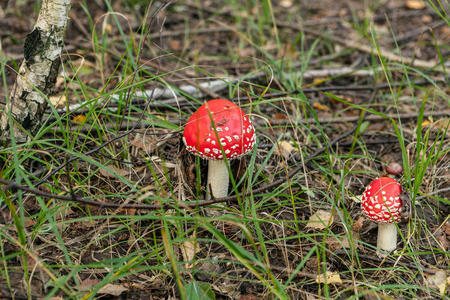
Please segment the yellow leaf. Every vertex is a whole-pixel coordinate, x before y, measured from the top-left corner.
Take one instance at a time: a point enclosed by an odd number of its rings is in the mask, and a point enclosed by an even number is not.
[[[50,95],[49,100],[54,107],[57,108],[62,107],[64,106],[66,102],[66,98],[63,96],[51,96]]]
[[[73,122],[78,125],[81,125],[86,121],[86,117],[84,115],[80,114],[81,115],[78,115],[73,118]]]
[[[313,107],[319,110],[325,111],[329,111],[330,110],[329,107],[318,103],[313,103]]]
[[[292,6],[294,1],[292,0],[281,0],[279,4],[284,8],[288,8]]]
[[[296,151],[296,148],[288,141],[283,141],[285,140],[278,142],[278,147],[276,148],[274,152],[278,155],[285,157],[287,159],[293,151]]]
[[[311,228],[320,230],[325,228],[329,226],[333,223],[334,219],[332,213],[328,211],[323,210],[319,210],[311,216],[306,226],[306,228]]]
[[[330,272],[328,270],[325,274],[321,274],[317,275],[316,279],[315,279],[317,283],[324,283],[326,282],[328,284],[342,284],[342,281],[339,274],[334,272]]]
[[[407,0],[406,3],[407,8],[415,10],[420,10],[425,8],[426,7],[425,3],[419,0]]]
[[[314,78],[313,80],[313,84],[311,85],[315,86],[319,85],[327,81],[328,80],[330,79],[326,78]]]
[[[183,257],[186,262],[191,261],[195,258],[195,254],[199,252],[200,248],[198,243],[196,239],[196,235],[195,232],[192,236],[191,234],[190,240],[184,242],[181,246],[181,250]],[[189,264],[190,265],[186,265],[186,268],[190,268],[193,266]]]

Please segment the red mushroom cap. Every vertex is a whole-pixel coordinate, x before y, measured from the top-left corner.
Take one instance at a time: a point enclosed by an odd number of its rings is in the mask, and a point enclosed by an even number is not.
[[[367,217],[379,223],[390,223],[397,222],[400,218],[402,202],[400,198],[401,190],[401,185],[394,179],[387,177],[382,177],[371,182],[366,188],[362,198],[362,211]]]
[[[223,159],[223,154],[219,142],[222,146],[227,159],[234,159],[251,151],[256,140],[255,130],[251,121],[247,115],[235,104],[227,100],[221,99],[216,99],[209,101],[201,106],[189,119],[184,130],[183,140],[188,151],[203,158],[208,159],[219,160]],[[211,117],[214,122],[215,130],[211,123]]]

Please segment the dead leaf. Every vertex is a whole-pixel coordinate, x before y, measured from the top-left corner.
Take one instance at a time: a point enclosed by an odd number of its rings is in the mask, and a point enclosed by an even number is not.
[[[275,114],[275,120],[284,120],[288,119],[287,115],[283,113],[277,112]]]
[[[100,280],[95,278],[87,278],[83,280],[82,280],[79,286],[78,285],[78,290],[83,291],[88,291],[94,286],[100,282]]]
[[[352,231],[358,232],[361,231],[361,230],[363,226],[364,221],[364,217],[362,216],[358,216],[360,217],[356,220],[352,226]]]
[[[444,228],[438,228],[433,234],[439,246],[445,251],[447,251],[448,247],[447,235],[444,230]]]
[[[432,123],[428,120],[424,120],[422,123],[422,126],[426,127],[428,125]]]
[[[66,98],[63,96],[57,95],[59,96],[50,96],[49,99],[50,103],[56,108],[62,107],[64,106],[66,102]]]
[[[86,122],[86,117],[84,115],[80,114],[80,115],[75,116],[72,121],[74,121],[72,122],[78,125],[81,125]]]
[[[129,170],[121,169],[111,165],[109,165],[106,167],[110,170],[115,172],[119,175],[125,177],[123,176],[127,176],[131,173],[130,172]],[[116,176],[106,169],[102,168],[100,168],[100,174],[107,178],[116,178],[114,177]]]
[[[293,0],[282,0],[279,2],[280,6],[282,6],[284,8],[288,8],[292,6],[293,4]]]
[[[25,227],[27,227],[27,228],[36,224],[36,221],[32,219],[26,219],[25,222]]]
[[[326,282],[328,284],[342,284],[342,281],[339,274],[335,272],[331,272],[327,271],[326,273],[317,275],[316,280],[317,283],[324,283]]]
[[[313,81],[312,85],[315,86],[320,85],[329,80],[328,78],[314,78]]]
[[[196,239],[196,234],[194,233],[195,234],[191,235],[189,240],[184,242],[181,246],[181,250],[182,254],[183,257],[186,262],[191,261],[195,258],[195,254],[199,252],[200,250],[199,244]],[[189,264],[185,266],[187,267],[185,268],[190,268],[194,265],[190,264]]]
[[[419,0],[407,0],[406,3],[406,7],[410,9],[416,10],[420,10],[425,8],[426,7],[425,3]]]
[[[116,296],[120,296],[123,292],[128,290],[127,288],[120,284],[108,284],[104,286],[98,291],[98,293],[103,294],[111,295]]]
[[[337,249],[346,248],[350,248],[350,245],[348,239],[344,237],[339,238],[339,237],[332,236],[328,236],[325,241],[326,245],[327,245],[327,249],[331,251],[332,252],[336,251]]]
[[[425,279],[425,284],[431,286],[438,288],[441,294],[443,295],[446,285],[450,279],[450,277],[446,277],[446,271],[442,270],[437,270],[435,274],[427,276]]]
[[[422,22],[427,23],[431,23],[433,20],[431,16],[429,15],[423,15],[421,18]]]
[[[319,110],[325,111],[329,111],[331,109],[328,106],[317,103],[313,103],[313,107]]]
[[[333,223],[334,219],[332,213],[328,211],[323,210],[319,210],[311,216],[306,226],[306,228],[311,228],[320,230],[325,228],[329,226]]]
[[[296,148],[288,141],[283,140],[278,143],[278,147],[274,150],[275,154],[282,156],[287,159],[291,154],[294,151],[296,151]]]
[[[176,51],[179,51],[181,48],[181,42],[179,40],[171,39],[170,38],[169,43],[170,48]]]
[[[142,150],[147,154],[148,154],[154,151],[157,147],[156,148],[157,141],[153,138],[149,136],[138,133],[139,134],[136,134],[131,144],[133,146],[137,149]]]
[[[444,230],[447,236],[448,234],[450,237],[450,221],[448,221],[444,226],[445,229]]]

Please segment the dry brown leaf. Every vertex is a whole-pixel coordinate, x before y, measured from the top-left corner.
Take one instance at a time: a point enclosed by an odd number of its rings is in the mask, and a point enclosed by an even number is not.
[[[121,169],[111,165],[108,165],[107,168],[112,171],[116,172],[118,175],[122,176],[126,176],[130,174],[130,172],[129,170]],[[101,168],[100,170],[100,174],[107,178],[115,178],[115,175],[111,173],[106,169]]]
[[[419,0],[407,0],[406,3],[406,7],[410,8],[408,9],[419,10],[424,9],[426,7],[425,3]]]
[[[330,250],[332,252],[336,251],[337,249],[346,248],[350,248],[350,245],[348,239],[344,237],[340,238],[332,236],[328,236],[325,241],[326,244],[329,251]]]
[[[334,272],[331,272],[327,271],[326,273],[317,275],[316,280],[317,283],[324,283],[326,282],[328,284],[342,284],[342,281],[339,274]]]
[[[364,221],[364,217],[363,216],[359,216],[359,217],[354,223],[352,226],[352,231],[356,231],[357,232],[361,231],[361,230],[363,226]]]
[[[282,156],[287,159],[293,151],[296,151],[296,148],[288,141],[283,140],[278,143],[278,147],[274,150],[275,154]]]
[[[78,285],[78,290],[83,291],[87,291],[91,289],[94,286],[100,282],[100,280],[98,279],[92,278],[94,279],[89,278],[85,278],[87,279],[82,280],[79,286]]]
[[[170,38],[169,43],[170,48],[176,51],[180,50],[181,48],[181,42],[179,40],[171,39]]]
[[[183,258],[186,262],[191,261],[194,259],[196,252],[197,254],[200,250],[199,244],[196,239],[196,235],[195,232],[192,236],[191,234],[190,240],[184,242],[181,246],[181,250]],[[193,266],[190,264],[185,266],[187,267],[185,268],[190,268]]]
[[[445,277],[447,276],[446,271],[442,270],[437,270],[435,274],[427,276],[425,280],[426,285],[432,286],[438,288],[441,294],[443,294],[445,290],[446,284],[447,283],[448,285],[449,279],[450,277]]]
[[[422,22],[426,23],[430,23],[434,20],[433,19],[430,15],[423,15],[421,18]]]
[[[274,117],[276,121],[277,120],[284,120],[288,119],[287,115],[283,113],[277,112],[276,112]]]
[[[157,141],[153,138],[149,136],[138,133],[139,134],[136,134],[131,144],[133,146],[137,149],[139,150],[143,150],[144,152],[148,154],[154,151],[157,147],[156,148]]]
[[[108,284],[104,286],[97,292],[100,294],[105,294],[109,295],[118,296],[122,294],[123,292],[128,290],[127,288],[120,284]]]
[[[444,226],[444,230],[447,236],[448,234],[450,237],[450,221],[448,221]]]
[[[306,226],[306,228],[311,228],[320,230],[325,228],[329,226],[333,223],[334,219],[332,213],[328,211],[322,210],[318,210],[311,216]]]

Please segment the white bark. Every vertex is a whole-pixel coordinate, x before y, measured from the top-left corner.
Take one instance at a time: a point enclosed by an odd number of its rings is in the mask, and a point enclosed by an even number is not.
[[[71,4],[71,0],[43,0],[39,15],[33,31],[26,37],[24,48],[24,60],[20,66],[15,85],[12,90],[6,106],[0,120],[0,129],[2,134],[2,138],[5,142],[10,138],[9,115],[13,118],[13,124],[14,134],[18,142],[24,142],[29,139],[27,133],[34,134],[39,129],[42,117],[47,105],[46,97],[49,95],[55,83],[60,64],[60,56],[63,45],[63,39],[66,27],[69,12]]]
[[[395,224],[396,223],[379,223],[378,225],[378,229],[377,248],[384,250],[388,252],[391,252],[395,250],[397,245],[397,228]]]
[[[212,198],[210,192],[209,185],[211,188],[214,198],[218,198],[227,196],[229,180],[229,176],[227,166],[224,160],[209,160],[208,164],[207,189],[207,195],[206,199],[209,200]]]

